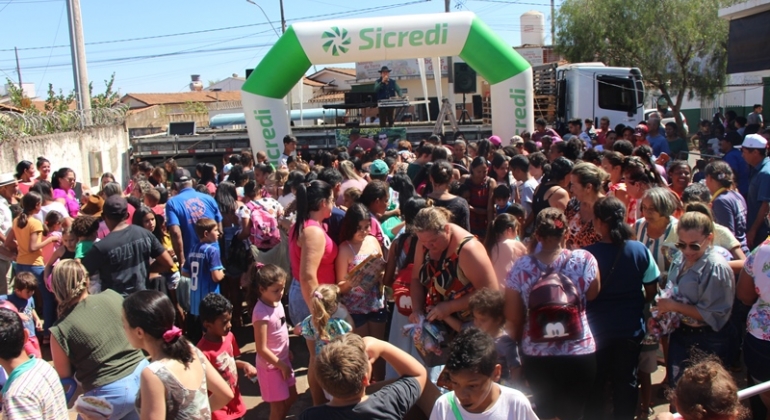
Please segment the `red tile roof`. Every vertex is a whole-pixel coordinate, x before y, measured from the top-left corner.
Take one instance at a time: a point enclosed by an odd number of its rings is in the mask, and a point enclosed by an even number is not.
[[[174,104],[185,103],[189,101],[206,103],[220,101],[236,101],[241,100],[241,95],[240,91],[222,91],[218,92],[206,91],[198,92],[162,93],[131,93],[127,94],[121,98],[121,102],[125,103],[129,98],[143,103],[149,106],[153,105]]]

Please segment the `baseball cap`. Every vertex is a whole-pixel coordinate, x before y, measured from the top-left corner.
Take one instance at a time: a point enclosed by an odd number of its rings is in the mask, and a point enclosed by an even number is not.
[[[643,136],[647,136],[649,132],[649,128],[645,125],[639,124],[641,125],[637,125],[634,131],[634,135]]]
[[[494,135],[490,137],[488,139],[492,145],[496,146],[500,146],[502,142],[499,136]]]
[[[389,169],[387,165],[383,160],[378,159],[373,161],[369,167],[369,171],[370,175],[379,176],[387,175],[389,173]]]
[[[762,136],[758,134],[750,134],[746,135],[742,143],[739,147],[743,148],[758,149],[765,149],[767,145],[767,140]]]
[[[174,176],[174,180],[175,184],[177,184],[190,181],[191,180],[191,176],[190,172],[186,169],[182,168],[179,168],[175,171]]]
[[[113,195],[108,198],[104,203],[102,211],[103,215],[111,219],[118,218],[124,218],[128,214],[127,206],[127,202],[125,198],[119,195]]]

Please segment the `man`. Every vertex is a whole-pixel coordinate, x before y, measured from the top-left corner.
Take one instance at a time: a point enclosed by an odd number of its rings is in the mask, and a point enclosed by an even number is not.
[[[530,173],[530,162],[527,156],[521,155],[516,155],[509,161],[509,165],[512,174],[518,183],[518,202],[524,207],[525,213],[525,219],[529,218],[532,211],[532,204],[535,191],[539,184],[538,180],[533,177]]]
[[[722,160],[729,165],[733,171],[735,177],[734,181],[737,185],[740,193],[745,199],[748,195],[749,181],[749,168],[746,162],[743,158],[740,150],[742,141],[741,136],[736,132],[729,132],[724,138],[719,140],[719,145],[720,151],[723,155]]]
[[[664,152],[669,155],[671,154],[669,146],[664,133],[661,129],[660,124],[661,120],[660,115],[656,111],[650,114],[647,122],[648,132],[646,139],[653,150],[653,155],[656,157],[660,156]]]
[[[760,104],[755,104],[753,107],[753,111],[748,115],[747,122],[748,125],[757,124],[761,129],[764,125],[762,111],[763,113],[763,106]]]
[[[383,66],[380,71],[381,77],[377,79],[374,85],[374,89],[377,96],[377,101],[386,100],[396,96],[401,97],[402,93],[401,89],[398,85],[395,80],[390,79],[390,74],[391,70],[386,66]],[[389,126],[392,127],[394,123],[394,108],[379,108],[379,118],[381,127]]]
[[[165,208],[166,214],[166,222],[172,241],[173,248],[179,262],[179,267],[183,266],[190,249],[198,243],[198,239],[195,229],[195,222],[202,218],[210,218],[221,224],[222,217],[216,202],[210,195],[197,192],[193,188],[193,182],[187,169],[180,168],[175,175],[175,186],[179,190],[178,194],[168,200]]]
[[[426,163],[431,161],[434,147],[431,143],[425,142],[421,147],[417,149],[417,156],[415,160],[408,165],[407,170],[407,175],[411,178],[413,182],[420,172],[422,168]]]
[[[118,195],[113,195],[106,200],[103,207],[102,216],[110,232],[103,240],[95,242],[82,261],[83,265],[92,276],[98,275],[102,290],[111,289],[124,296],[146,289],[146,285],[151,273],[159,273],[168,272],[173,265],[173,259],[157,238],[148,230],[140,226],[132,225],[127,223],[128,213],[126,199]],[[150,265],[150,259],[156,260]]]
[[[598,145],[604,146],[606,142],[606,138],[607,134],[610,130],[610,121],[608,116],[604,116],[600,118],[599,124],[599,128],[596,132],[596,141]]]
[[[242,151],[240,157],[240,164],[242,165],[244,177],[246,177],[250,180],[254,180],[255,178],[254,170],[253,169],[254,161],[252,153],[248,151]],[[178,181],[174,177],[175,182]]]
[[[742,136],[746,135],[745,131],[747,123],[747,118],[742,116],[738,116],[734,119],[735,123],[736,131]]]
[[[279,167],[287,167],[288,163],[288,158],[295,155],[297,144],[297,138],[291,135],[286,135],[283,139],[284,148],[283,152],[280,156],[279,161]]]
[[[575,118],[568,121],[569,133],[571,135],[563,137],[565,141],[568,141],[574,136],[580,139],[585,145],[585,149],[590,149],[593,147],[591,138],[589,136],[586,132],[582,130],[582,122],[579,118]]]
[[[537,143],[541,142],[541,138],[545,135],[549,135],[552,139],[552,143],[560,142],[562,139],[560,135],[554,130],[546,127],[547,123],[543,118],[539,118],[535,120],[535,128],[534,132],[531,136],[531,140]]]
[[[592,142],[596,142],[597,133],[593,126],[594,122],[592,119],[588,118],[587,117],[584,121],[585,126],[584,133],[586,133],[592,141]]]
[[[12,227],[13,220],[10,208],[10,202],[15,194],[17,189],[17,181],[13,173],[0,174],[0,244],[5,243],[6,235]],[[10,283],[11,266],[15,256],[11,251],[7,250],[4,246],[0,246],[0,295],[8,294]]]
[[[365,137],[361,137],[359,129],[355,128],[350,131],[349,137],[350,143],[348,147],[348,152],[351,154],[356,147],[361,147],[364,151],[368,151],[376,146],[375,140]]]
[[[770,231],[765,220],[770,208],[770,160],[766,152],[767,140],[762,136],[755,134],[750,134],[744,139],[741,148],[742,155],[747,164],[754,169],[749,183],[748,194],[746,198],[747,206],[747,224],[749,228],[747,232],[747,244],[753,249],[766,239]]]

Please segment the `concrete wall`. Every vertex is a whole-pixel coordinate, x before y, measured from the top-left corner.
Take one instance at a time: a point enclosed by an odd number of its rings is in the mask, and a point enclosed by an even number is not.
[[[8,140],[0,144],[0,171],[5,172],[14,172],[16,164],[23,159],[35,162],[37,157],[42,156],[47,158],[51,162],[53,172],[62,167],[68,167],[74,170],[78,181],[82,183],[84,187],[97,186],[102,173],[111,171],[124,187],[129,174],[127,165],[128,159],[129,137],[125,126],[121,125],[103,127],[97,127],[80,131],[39,136],[16,140]]]

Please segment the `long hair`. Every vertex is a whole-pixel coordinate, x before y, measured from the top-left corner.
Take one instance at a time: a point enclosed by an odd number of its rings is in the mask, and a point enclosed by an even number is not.
[[[15,176],[17,180],[22,180],[22,175],[33,166],[32,162],[26,160],[22,160],[18,164],[17,163]]]
[[[512,215],[505,213],[496,216],[494,220],[490,222],[484,242],[484,246],[490,258],[494,247],[503,235],[508,229],[512,229],[516,232],[519,224],[516,218]]]
[[[568,159],[564,157],[559,157],[550,164],[550,171],[546,174],[544,174],[541,184],[552,183],[557,183],[565,179],[571,172],[574,166],[574,163]]]
[[[340,242],[351,240],[358,230],[359,223],[363,221],[370,220],[371,218],[369,211],[365,205],[361,203],[354,203],[347,211],[341,222],[340,229]]]
[[[635,235],[631,227],[625,222],[626,214],[626,209],[623,203],[618,199],[614,197],[604,197],[597,200],[594,205],[593,210],[595,218],[600,220],[609,226],[610,239],[613,245],[620,246],[627,240],[634,239]]]
[[[61,318],[73,308],[87,291],[90,283],[88,274],[84,266],[79,262],[73,259],[69,259],[58,262],[53,270],[51,284],[52,289],[58,304],[58,315]]]
[[[298,239],[305,222],[310,218],[310,212],[319,210],[325,200],[332,200],[332,187],[324,181],[316,180],[307,184],[299,183],[296,188],[296,220],[293,232],[294,236]]]
[[[328,341],[330,338],[326,329],[327,324],[329,320],[338,307],[339,301],[339,287],[333,284],[321,285],[314,290],[311,299],[312,323],[321,340]]]
[[[23,212],[18,216],[17,220],[16,225],[19,229],[24,229],[27,225],[29,217],[31,217],[37,208],[37,206],[42,204],[42,199],[41,195],[35,192],[30,191],[22,197],[21,203]]]
[[[123,308],[127,324],[132,328],[141,328],[149,336],[160,341],[163,352],[171,358],[178,361],[188,367],[194,359],[192,347],[185,337],[180,335],[167,341],[163,337],[165,333],[174,327],[175,317],[174,307],[170,299],[161,292],[153,290],[144,290],[132,294],[123,301]]]
[[[222,214],[234,214],[238,208],[237,197],[237,192],[235,184],[227,181],[220,183],[215,194],[215,201],[217,202],[219,209]],[[255,181],[249,181],[250,184]]]
[[[75,172],[71,169],[67,167],[62,167],[64,168],[61,168],[53,174],[51,183],[53,188],[53,189],[57,189],[61,188],[60,183],[60,178],[62,178],[66,177],[68,173],[72,172],[74,173]]]

